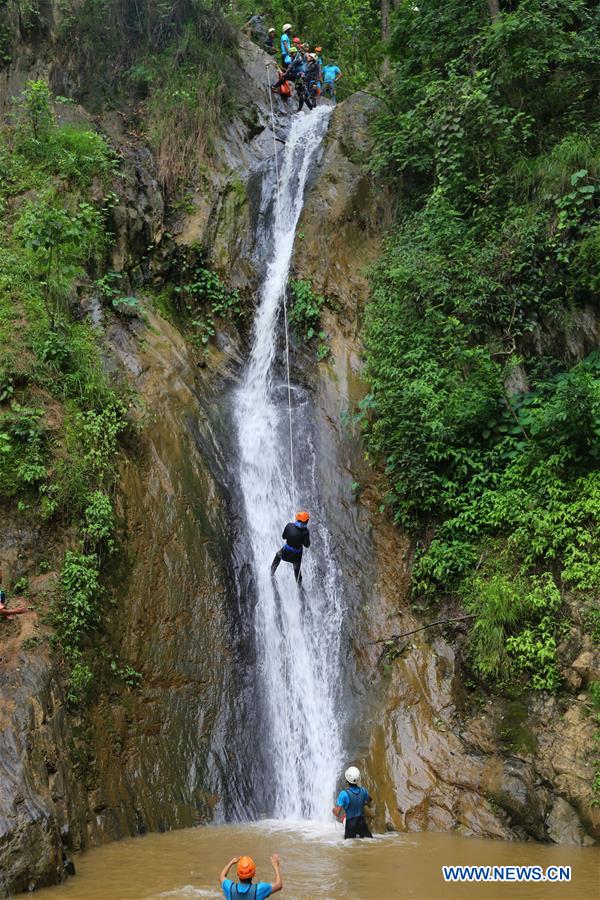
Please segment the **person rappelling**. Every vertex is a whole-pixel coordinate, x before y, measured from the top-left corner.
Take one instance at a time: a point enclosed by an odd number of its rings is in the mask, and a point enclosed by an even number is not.
[[[293,564],[296,583],[301,584],[302,580],[301,569],[303,548],[310,548],[310,538],[308,524],[310,517],[307,511],[301,511],[296,514],[296,521],[287,523],[281,536],[286,542],[281,550],[278,550],[271,566],[271,576],[274,577],[281,560]]]
[[[351,766],[345,771],[346,788],[341,791],[337,800],[337,804],[332,811],[335,817],[345,822],[345,828],[344,839],[359,838],[373,838],[364,816],[364,807],[371,805],[372,800],[366,788],[359,785],[360,777],[360,771],[356,766]]]
[[[302,75],[305,65],[305,61],[303,55],[294,44],[290,51],[291,57],[291,61],[276,83],[271,86],[271,91],[275,93],[287,82],[295,82]]]

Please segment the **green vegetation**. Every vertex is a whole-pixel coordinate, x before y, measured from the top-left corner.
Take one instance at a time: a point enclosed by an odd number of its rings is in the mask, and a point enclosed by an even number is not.
[[[92,670],[86,656],[87,636],[99,625],[102,593],[100,583],[103,557],[114,549],[114,513],[112,499],[119,434],[125,429],[124,403],[103,372],[97,335],[89,323],[73,317],[76,284],[83,286],[102,271],[108,239],[105,222],[110,177],[116,168],[116,157],[102,137],[83,126],[57,125],[47,85],[30,81],[15,110],[14,125],[0,132],[0,207],[3,211],[0,235],[0,335],[4,352],[0,361],[0,500],[15,505],[19,514],[77,527],[79,547],[66,553],[61,575],[61,589],[51,616],[60,646],[71,664],[70,698],[80,696],[92,681]],[[104,185],[104,199],[97,199],[99,183]],[[92,178],[97,186],[92,199]]]
[[[600,356],[596,350],[576,361],[563,335],[585,307],[597,308],[600,285],[600,137],[597,122],[597,61],[600,48],[598,10],[582,0],[530,0],[501,4],[501,13],[492,21],[488,5],[449,0],[444,4],[399,5],[390,42],[392,72],[375,127],[378,145],[370,166],[402,196],[401,217],[373,274],[373,294],[366,314],[366,371],[371,389],[360,413],[371,456],[382,463],[389,478],[389,499],[396,521],[423,537],[414,567],[414,595],[430,599],[455,596],[476,616],[470,638],[471,663],[480,676],[497,685],[521,684],[552,691],[559,687],[556,648],[567,611],[565,591],[593,598],[600,588],[598,511],[600,507]]]
[[[276,27],[277,50],[282,26],[286,22],[292,23],[296,35],[313,48],[318,45],[322,46],[324,63],[332,62],[340,66],[344,76],[337,91],[338,97],[342,99],[355,90],[361,89],[380,79],[378,73],[383,57],[383,46],[380,39],[381,27],[380,3],[372,0],[322,0],[318,4],[308,0],[299,0],[292,4],[284,0],[271,0],[259,8],[267,27]],[[257,12],[257,6],[248,0],[241,0],[236,4],[237,12],[235,20],[239,26]]]
[[[289,321],[292,327],[296,332],[300,333],[307,343],[318,337],[317,358],[322,361],[327,358],[330,352],[330,348],[327,339],[327,333],[320,328],[321,313],[326,301],[325,297],[314,293],[310,281],[298,279],[292,281],[290,285],[292,298],[292,304],[289,311]]]
[[[77,69],[83,86],[81,99],[91,108],[114,105],[116,99],[136,95],[140,102],[138,110],[139,125],[147,134],[155,152],[160,177],[167,190],[184,189],[189,182],[200,177],[213,149],[212,142],[219,121],[238,113],[235,98],[239,78],[235,63],[236,34],[218,5],[198,0],[140,0],[134,4],[127,0],[84,0],[83,4],[69,4],[61,25],[65,46],[71,56],[75,45],[79,55]]]
[[[194,245],[181,251],[173,262],[173,275],[178,283],[169,282],[155,297],[155,303],[164,316],[176,322],[193,343],[207,350],[210,340],[215,335],[218,321],[243,321],[247,313],[238,289],[228,290],[218,274],[208,268],[205,251],[199,246]]]

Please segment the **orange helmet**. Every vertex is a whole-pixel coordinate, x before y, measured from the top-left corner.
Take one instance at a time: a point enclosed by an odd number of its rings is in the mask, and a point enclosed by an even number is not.
[[[318,47],[315,47],[315,52],[318,53],[322,52],[322,48],[320,46],[316,46]]]
[[[237,866],[237,872],[238,878],[244,880],[253,878],[256,872],[256,866],[252,858],[248,856],[242,856],[239,860]]]
[[[296,514],[296,520],[301,522],[306,523],[309,521],[310,517],[307,511],[301,511]]]

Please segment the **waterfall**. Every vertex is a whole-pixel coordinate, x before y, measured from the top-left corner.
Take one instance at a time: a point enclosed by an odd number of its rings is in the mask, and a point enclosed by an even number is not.
[[[297,504],[311,513],[311,548],[303,554],[303,590],[296,589],[292,566],[282,561],[274,580],[269,571],[275,551],[281,547],[283,526],[293,518],[288,422],[287,391],[283,376],[285,351],[281,331],[283,296],[288,276],[297,225],[303,205],[307,179],[319,158],[330,111],[323,107],[306,116],[296,115],[289,132],[281,165],[279,202],[275,207],[268,245],[271,253],[255,317],[252,350],[235,398],[235,419],[239,449],[239,474],[249,534],[256,593],[255,623],[257,655],[257,682],[266,705],[265,732],[260,734],[261,744],[266,743],[272,771],[267,774],[274,790],[274,817],[324,819],[329,816],[341,763],[341,742],[339,721],[340,643],[342,600],[339,575],[330,552],[330,536],[321,513],[311,437],[310,404],[301,385],[292,385],[294,450]]]

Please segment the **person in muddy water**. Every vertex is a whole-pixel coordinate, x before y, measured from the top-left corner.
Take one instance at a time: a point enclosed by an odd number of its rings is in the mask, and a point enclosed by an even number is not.
[[[276,880],[272,883],[258,882],[253,884],[252,881],[256,872],[256,865],[250,856],[235,857],[230,860],[220,873],[219,882],[226,900],[238,900],[238,898],[246,898],[246,900],[264,900],[273,894],[282,890],[283,884],[280,869],[280,859],[277,853],[270,857]],[[237,863],[238,884],[227,878],[230,868]]]
[[[271,574],[273,578],[281,560],[291,563],[294,568],[294,575],[298,584],[302,584],[301,568],[303,549],[310,547],[310,539],[308,525],[310,517],[306,510],[296,513],[296,521],[285,526],[282,537],[286,542],[281,550],[277,551],[271,566]]]
[[[371,804],[372,800],[366,788],[359,785],[360,777],[360,770],[352,765],[345,772],[347,787],[340,792],[337,801],[337,805],[332,810],[335,817],[345,822],[345,829],[344,838],[373,838],[364,816],[364,807]]]

